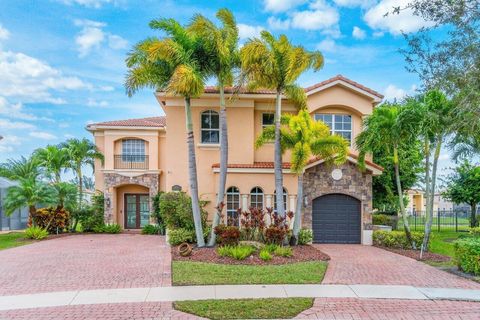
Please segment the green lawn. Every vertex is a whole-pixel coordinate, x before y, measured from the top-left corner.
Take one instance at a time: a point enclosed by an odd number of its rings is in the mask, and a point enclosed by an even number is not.
[[[271,298],[267,299],[246,299],[224,300],[211,300],[189,301],[174,302],[174,308],[178,310],[211,319],[285,319],[292,318],[301,312],[313,306],[313,298]]]
[[[174,261],[172,264],[172,279],[173,285],[202,285],[225,284],[305,284],[320,283],[324,276],[327,266],[327,262],[304,262],[281,265],[227,265],[198,262],[180,261]]]
[[[465,235],[465,232],[442,231],[440,232],[432,232],[433,236],[431,240],[430,247],[431,252],[432,252],[452,257],[454,257],[454,246],[453,242],[461,235]]]
[[[23,245],[30,243],[32,242],[28,240],[25,237],[23,232],[10,232],[12,233],[0,234],[0,250],[6,249]]]

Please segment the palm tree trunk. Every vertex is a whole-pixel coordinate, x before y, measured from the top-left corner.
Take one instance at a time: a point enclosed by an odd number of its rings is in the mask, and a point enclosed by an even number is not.
[[[36,207],[34,205],[30,205],[29,208],[29,221],[30,221],[32,226],[35,226],[34,217],[36,213]]]
[[[431,185],[430,172],[430,142],[427,136],[424,139],[424,145],[425,167],[425,185],[426,205],[425,212],[426,216],[425,231],[424,240],[423,240],[420,254],[420,258],[422,258],[425,247],[426,241],[425,236],[426,238],[427,229],[431,228],[433,217],[433,213],[430,207],[430,189]]]
[[[294,219],[293,231],[292,244],[297,246],[298,242],[298,237],[301,226],[302,219],[303,197],[303,172],[298,175],[297,180],[297,199],[295,212]]]
[[[198,247],[204,247],[205,245],[202,227],[201,214],[198,193],[198,186],[194,140],[193,125],[192,121],[190,101],[190,97],[185,97],[185,110],[186,120],[187,138],[188,150],[189,172],[189,180],[191,197],[192,205],[192,212],[193,216]]]
[[[430,194],[428,206],[430,211],[430,216],[427,220],[427,222],[425,226],[424,237],[422,244],[422,248],[420,256],[421,259],[424,251],[428,251],[428,246],[430,238],[433,218],[433,210],[434,198],[436,186],[436,180],[438,164],[438,160],[440,155],[443,137],[440,134],[437,138],[437,144],[435,150],[433,161],[432,171],[432,175],[430,183],[431,184],[430,191],[429,189]],[[437,220],[441,217],[437,216]]]
[[[281,91],[277,90],[276,98],[275,119],[275,130],[274,153],[274,166],[275,180],[276,200],[277,212],[280,217],[284,217],[285,215],[283,196],[283,183],[282,160],[282,154],[280,140],[281,118]]]
[[[413,242],[406,214],[405,207],[403,200],[403,194],[400,180],[399,165],[398,149],[395,145],[393,149],[394,153],[394,160],[393,158],[395,173],[397,189],[399,200],[399,204],[402,217],[405,231],[408,242],[412,244],[412,249],[416,249],[415,243]]]
[[[83,177],[82,173],[81,164],[77,166],[76,173],[78,177],[78,181],[79,199],[79,209],[83,208],[82,207],[83,197]]]
[[[220,223],[222,212],[224,205],[224,200],[226,184],[227,173],[228,159],[228,138],[227,123],[226,108],[224,92],[224,86],[221,82],[219,87],[220,95],[220,165],[219,180],[217,198],[216,209],[216,213],[213,217],[212,228],[208,245],[211,246],[215,245],[216,241],[215,227]]]

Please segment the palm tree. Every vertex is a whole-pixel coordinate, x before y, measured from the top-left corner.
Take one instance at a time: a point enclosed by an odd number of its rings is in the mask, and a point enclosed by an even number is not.
[[[19,160],[9,159],[4,163],[0,165],[0,176],[4,177],[8,179],[17,181],[20,180],[24,180],[28,179],[35,180],[42,174],[39,168],[39,162],[37,158],[33,157],[26,158],[22,156]]]
[[[52,182],[57,183],[61,183],[61,171],[69,167],[69,156],[66,149],[61,147],[52,145],[48,145],[48,146],[44,148],[38,149],[34,152],[34,156],[38,159],[40,165],[45,168],[47,174],[52,176]]]
[[[188,28],[202,39],[212,62],[213,74],[216,78],[220,96],[220,162],[219,183],[218,187],[216,208],[217,212],[214,216],[212,224],[212,229],[208,245],[213,246],[216,240],[215,228],[220,222],[224,202],[226,184],[228,157],[228,140],[227,121],[225,97],[225,85],[231,86],[234,78],[233,71],[239,66],[238,35],[238,28],[233,14],[227,9],[220,9],[216,15],[223,25],[218,27],[208,19],[201,15],[196,15]]]
[[[61,182],[53,184],[53,188],[54,188],[56,192],[57,202],[57,209],[66,208],[68,212],[72,212],[76,208],[77,204],[78,191],[78,187],[74,184],[66,182]]]
[[[65,148],[69,159],[69,166],[74,172],[78,180],[78,205],[81,210],[83,199],[83,175],[82,171],[84,166],[91,166],[92,169],[94,169],[94,163],[96,159],[103,161],[104,157],[98,150],[95,144],[86,138],[80,139],[73,138],[75,139],[70,139],[63,143],[62,143],[60,147]]]
[[[249,83],[250,88],[261,87],[276,90],[275,123],[274,156],[275,188],[279,193],[283,188],[282,163],[282,156],[280,138],[281,116],[281,101],[283,94],[296,105],[301,108],[306,105],[306,96],[304,90],[295,83],[299,76],[308,69],[312,68],[316,71],[322,67],[324,62],[322,54],[318,51],[310,52],[299,46],[293,46],[285,35],[280,35],[277,40],[273,35],[266,31],[262,31],[261,38],[255,38],[248,41],[242,48],[240,53],[242,70]],[[278,212],[280,216],[285,216],[283,197],[276,197],[276,201]]]
[[[401,144],[407,144],[416,139],[417,130],[416,125],[413,121],[405,121],[410,114],[406,114],[405,110],[402,106],[397,104],[386,103],[375,108],[372,114],[365,119],[363,123],[363,131],[357,136],[356,141],[357,148],[360,152],[359,157],[359,164],[364,167],[366,154],[376,151],[380,151],[384,152],[391,157],[394,168],[398,199],[405,232],[408,240],[412,244],[412,248],[416,249],[415,243],[412,240],[410,229],[406,214],[400,174],[400,169],[399,148]]]
[[[212,69],[204,42],[198,35],[184,27],[173,19],[152,20],[149,25],[153,29],[165,32],[167,36],[161,39],[153,37],[138,43],[130,53],[126,61],[128,69],[125,85],[128,95],[131,96],[141,88],[148,87],[163,91],[184,97],[185,108],[188,154],[190,191],[192,202],[192,208],[198,247],[204,247],[204,243],[199,199],[194,138],[191,110],[191,99],[199,96],[204,92],[204,88],[207,77],[212,74]]]
[[[339,165],[345,163],[348,152],[348,143],[343,137],[336,135],[330,135],[330,130],[327,125],[320,121],[314,121],[307,110],[302,110],[296,115],[283,115],[281,120],[284,125],[280,131],[282,152],[290,149],[292,153],[291,166],[292,172],[296,173],[298,181],[297,192],[297,201],[295,213],[292,241],[296,246],[301,225],[303,200],[303,179],[305,167],[312,156],[321,157],[328,164],[332,164]],[[271,127],[266,127],[256,140],[256,146],[260,148],[264,143],[273,141],[275,137],[275,128]]]

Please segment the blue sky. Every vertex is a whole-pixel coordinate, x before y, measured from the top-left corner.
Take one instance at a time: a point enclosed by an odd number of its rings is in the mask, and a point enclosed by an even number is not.
[[[301,0],[229,1],[208,0],[187,1],[72,0],[17,0],[0,2],[0,133],[4,138],[0,143],[0,161],[28,154],[39,147],[60,142],[72,137],[91,137],[84,127],[89,123],[109,120],[161,115],[162,111],[150,90],[144,90],[130,99],[124,94],[123,82],[126,69],[124,62],[126,54],[133,44],[156,33],[148,29],[148,22],[154,18],[171,17],[185,23],[197,12],[213,19],[218,8],[226,7],[232,10],[237,18],[242,42],[266,29],[277,35],[285,32],[295,44],[300,44],[311,50],[319,49],[326,57],[325,67],[317,73],[309,72],[300,78],[299,83],[306,86],[324,80],[337,74],[341,74],[383,93],[388,99],[399,98],[415,91],[419,79],[405,71],[403,58],[397,50],[406,45],[400,31],[414,32],[426,23],[406,10],[397,16],[383,17],[395,4],[409,2],[405,0]]]

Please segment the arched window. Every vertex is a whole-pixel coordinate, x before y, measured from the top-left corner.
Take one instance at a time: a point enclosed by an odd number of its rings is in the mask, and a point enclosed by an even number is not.
[[[208,110],[201,113],[201,142],[207,144],[215,144],[219,143],[219,116],[217,112],[210,110]]]
[[[240,193],[238,188],[233,186],[229,188],[228,188],[226,192],[227,202],[226,200],[227,212],[227,224],[230,225],[239,225],[238,212],[237,210],[240,208]]]
[[[255,208],[262,209],[263,209],[264,196],[263,191],[260,187],[255,187],[251,190],[250,195],[250,206]]]
[[[287,209],[287,191],[284,186],[283,190],[283,194],[284,210],[286,213]],[[274,212],[277,212],[277,209],[276,192],[275,190],[274,197]]]
[[[140,139],[122,139],[122,161],[127,162],[144,162],[146,157],[145,152],[145,141]]]

